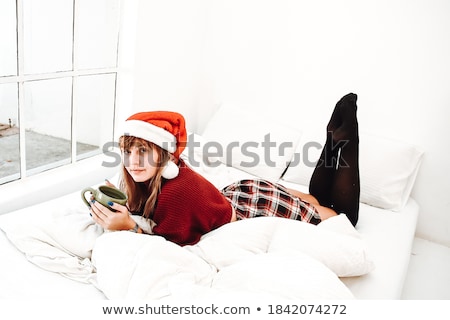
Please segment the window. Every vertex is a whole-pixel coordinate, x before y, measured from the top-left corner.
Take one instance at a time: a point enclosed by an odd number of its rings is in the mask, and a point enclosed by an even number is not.
[[[104,145],[112,140],[115,114],[115,100],[116,94],[120,0],[0,0],[0,184],[19,179],[83,159],[101,153]]]

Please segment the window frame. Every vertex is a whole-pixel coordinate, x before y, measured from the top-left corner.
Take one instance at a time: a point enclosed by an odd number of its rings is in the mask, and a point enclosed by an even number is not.
[[[121,1],[118,1],[119,7],[119,17],[116,38],[115,67],[102,67],[87,69],[79,69],[77,58],[77,26],[75,22],[78,20],[77,0],[72,0],[73,9],[72,48],[72,70],[64,71],[57,71],[45,73],[27,74],[24,71],[24,23],[23,0],[16,0],[16,19],[17,71],[16,75],[0,76],[0,85],[3,84],[13,83],[17,84],[18,128],[19,126],[19,159],[20,163],[18,177],[1,182],[7,177],[0,178],[0,185],[23,179],[27,177],[26,158],[26,152],[25,125],[23,125],[25,117],[24,111],[25,107],[24,84],[28,82],[35,81],[65,78],[72,78],[71,111],[71,154],[69,166],[84,159],[95,156],[95,154],[77,155],[76,149],[77,147],[77,104],[75,100],[77,95],[77,80],[81,77],[85,76],[106,75],[114,75],[114,96],[112,108],[113,121],[112,128],[111,137],[114,137],[114,132],[116,115],[119,69],[119,55],[121,19],[120,9]],[[48,170],[54,170],[60,166],[56,166]],[[30,175],[35,175],[35,172]],[[39,171],[44,172],[45,170]]]

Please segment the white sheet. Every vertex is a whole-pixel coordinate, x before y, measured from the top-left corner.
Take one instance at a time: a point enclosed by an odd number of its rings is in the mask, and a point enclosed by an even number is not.
[[[253,252],[243,256],[229,255],[226,265],[220,267],[208,259],[210,252],[202,248],[203,253],[202,258],[188,250],[179,247],[158,237],[151,238],[126,232],[106,234],[100,238],[93,255],[93,259],[98,269],[98,285],[110,299],[178,299],[183,298],[210,299],[217,301],[224,297],[247,296],[247,299],[252,299],[256,296],[269,298],[310,299],[314,298],[329,299],[353,299],[353,295],[330,269],[308,255],[300,252],[288,254],[280,252]],[[215,246],[215,250],[221,251],[222,246]],[[228,251],[223,253],[226,257],[232,251]]]
[[[57,239],[64,239],[58,231],[70,229],[64,227],[57,229],[50,227],[57,222],[50,219],[55,213],[65,208],[67,214],[79,212],[88,217],[90,212],[80,203],[80,197],[78,192],[71,194],[6,214],[0,215],[0,224],[10,226],[10,237],[15,238],[21,238],[23,249],[28,251],[28,255],[21,252],[8,238],[2,228],[0,228],[0,250],[3,259],[0,268],[0,298],[27,299],[105,299],[104,294],[89,283],[89,278],[91,278],[92,266],[87,259],[80,259],[71,254],[71,250],[76,250],[79,255],[89,255],[89,243],[93,243],[91,239],[76,237],[73,232],[65,235],[67,242],[73,244],[68,249],[63,249],[63,243],[59,244],[59,248],[51,246],[58,243]],[[74,218],[69,221],[82,223],[72,230],[79,230],[91,224],[84,222],[88,220]],[[33,236],[48,241],[27,241],[21,235]],[[19,226],[24,226],[28,229],[13,230]],[[48,271],[48,268],[61,271],[62,273]],[[95,227],[90,230],[98,234]],[[52,261],[52,255],[56,259]]]
[[[315,288],[309,287],[308,294],[317,297],[347,298],[352,297],[360,299],[399,299],[405,278],[418,214],[418,205],[410,198],[405,209],[399,212],[388,211],[362,204],[357,233],[352,235],[363,250],[360,267],[368,267],[360,275],[370,270],[370,264],[363,263],[373,261],[375,268],[366,275],[336,278],[340,271],[311,255],[307,246],[299,246],[300,250],[287,244],[291,238],[287,234],[298,235],[294,232],[285,232],[295,221],[284,220],[287,229],[268,228],[261,220],[226,225],[221,229],[205,236],[200,244],[181,254],[177,253],[180,248],[160,239],[123,232],[104,234],[93,225],[87,210],[81,203],[78,192],[45,203],[0,216],[0,228],[10,232],[14,245],[1,233],[0,248],[3,255],[0,276],[0,297],[51,297],[66,298],[70,297],[119,298],[143,297],[158,298],[180,297],[187,293],[194,296],[231,295],[249,290],[253,293],[265,290],[266,295],[283,296],[283,288],[289,288],[292,297],[305,298],[305,292],[291,287],[294,279],[305,282],[314,278]],[[232,181],[249,175],[233,168],[220,167],[216,168],[195,168],[220,187]],[[290,273],[274,273],[273,269],[281,267],[282,263],[304,268],[309,271],[309,277],[295,277]],[[141,258],[151,255],[160,263],[158,278],[151,275],[152,260]],[[257,233],[243,239],[240,226],[246,223],[259,224],[246,228]],[[339,223],[323,224],[322,227],[337,228],[341,235],[349,231]],[[57,219],[49,219],[56,212],[63,213],[60,226],[65,226],[56,231],[54,226]],[[321,248],[334,250],[338,248],[315,239],[312,244]],[[43,241],[23,241],[24,235],[31,235]],[[145,288],[158,287],[153,281],[167,279],[159,284],[159,289],[148,292]],[[289,187],[304,190],[304,186],[283,183]],[[28,260],[14,246],[21,247],[27,254]],[[93,263],[89,260],[91,249],[95,252]],[[122,263],[132,270],[127,273],[125,268],[117,268]],[[169,246],[169,250],[154,250],[156,248]],[[327,262],[340,262],[345,260],[331,259]],[[69,261],[60,269],[60,261]],[[186,263],[183,257],[189,257],[191,264]],[[228,247],[219,247],[219,243],[227,243]],[[134,254],[128,255],[130,248],[134,248]],[[317,267],[317,263],[325,264],[325,268]],[[219,241],[222,237],[228,237],[228,241]],[[17,224],[28,226],[24,228],[17,228]],[[254,271],[255,266],[260,266],[259,272]],[[130,246],[135,240],[140,245]],[[68,227],[71,232],[62,232]],[[319,279],[328,279],[324,284]],[[93,265],[101,270],[93,270]],[[345,245],[341,249],[351,248]],[[51,250],[42,249],[49,246]],[[368,252],[370,257],[363,256]],[[170,270],[169,275],[163,273]],[[316,275],[310,272],[316,270]],[[288,250],[280,251],[284,247]]]
[[[366,242],[375,265],[375,269],[365,276],[341,278],[343,282],[349,287],[357,299],[400,299],[408,268],[419,212],[419,206],[414,199],[410,198],[401,210],[395,211],[378,208],[360,202],[360,214],[358,223],[356,228]],[[254,177],[248,173],[226,166],[211,168],[205,165],[201,152],[192,153],[194,160],[201,165],[192,168],[205,176],[219,188],[223,187],[235,180]],[[287,187],[308,193],[307,186],[281,180],[280,183]],[[196,136],[197,141],[202,141],[200,136]],[[195,150],[201,151],[201,147]]]
[[[361,204],[361,210],[362,214],[358,223],[357,228],[370,249],[371,256],[375,265],[375,269],[366,275],[358,277],[341,279],[351,290],[357,299],[400,299],[402,294],[403,285],[407,275],[412,248],[419,212],[419,207],[415,200],[410,198],[407,202],[403,210],[396,212],[384,210],[366,205]]]
[[[180,297],[184,295],[210,298],[214,295],[232,295],[246,290],[254,294],[255,288],[227,286],[232,278],[237,283],[251,280],[264,286],[266,291],[261,294],[278,297],[284,285],[288,285],[300,280],[299,273],[306,277],[299,286],[284,293],[287,298],[353,298],[351,293],[337,277],[364,274],[373,269],[366,246],[345,216],[340,216],[318,226],[280,218],[258,218],[228,224],[204,236],[200,242],[194,246],[180,247],[160,237],[135,234],[128,232],[103,232],[90,219],[87,209],[82,206],[76,206],[64,209],[63,203],[71,203],[80,196],[76,194],[0,217],[0,226],[6,233],[14,246],[25,254],[29,262],[48,271],[82,283],[90,283],[101,290],[107,298],[122,299],[156,299]],[[263,274],[253,273],[251,277],[243,272],[262,262],[266,265],[276,265],[285,260],[295,267],[288,273],[285,267],[281,272],[276,268]],[[2,276],[7,276],[12,280],[14,274],[2,272]],[[261,285],[257,291],[262,291]],[[7,291],[1,294],[7,296]]]
[[[357,299],[400,299],[401,297],[403,286],[407,273],[419,212],[419,207],[415,199],[409,198],[404,208],[399,211],[394,211],[382,209],[361,203],[359,219],[356,229],[367,244],[375,267],[371,272],[363,276],[357,277],[349,277],[341,279],[350,289]],[[283,181],[284,186],[306,192],[307,187],[296,184]]]

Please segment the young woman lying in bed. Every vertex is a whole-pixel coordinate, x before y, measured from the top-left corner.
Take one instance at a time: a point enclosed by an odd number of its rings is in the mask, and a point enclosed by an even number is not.
[[[143,112],[132,115],[125,121],[124,135],[120,137],[123,172],[119,187],[129,196],[127,206],[113,204],[114,212],[97,202],[92,202],[90,210],[94,221],[107,230],[132,230],[143,233],[129,214],[141,215],[155,223],[152,232],[180,245],[189,245],[197,243],[201,236],[225,224],[238,220],[263,216],[277,216],[317,224],[330,217],[344,212],[354,226],[358,220],[360,193],[359,164],[359,143],[356,100],[357,96],[351,92],[339,100],[335,107],[327,126],[326,142],[311,179],[309,187],[310,195],[260,179],[240,180],[220,190],[189,168],[179,157],[186,145],[187,137],[184,117],[177,113],[165,111]]]

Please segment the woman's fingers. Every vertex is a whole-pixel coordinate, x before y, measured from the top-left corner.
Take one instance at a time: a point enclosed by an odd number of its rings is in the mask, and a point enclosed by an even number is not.
[[[91,211],[95,217],[101,221],[105,221],[109,216],[110,213],[112,213],[110,210],[98,202],[94,200],[91,203]]]
[[[121,213],[128,213],[128,208],[126,206],[111,202],[112,203],[108,203],[109,206],[113,209]]]

